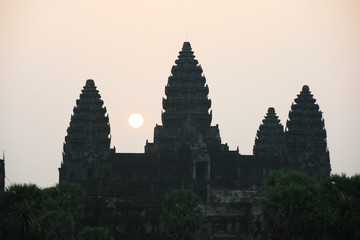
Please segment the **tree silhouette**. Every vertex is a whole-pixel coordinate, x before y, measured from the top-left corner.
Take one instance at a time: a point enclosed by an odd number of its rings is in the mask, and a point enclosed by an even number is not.
[[[48,198],[47,205],[48,203],[48,208],[52,209],[56,208],[71,213],[77,223],[82,217],[85,204],[84,205],[85,199],[85,193],[81,187],[77,184],[66,182],[57,184],[53,187],[48,188],[43,190]]]
[[[16,184],[12,185],[4,192],[0,196],[0,239],[14,239],[31,240],[33,239],[72,240],[74,235],[75,223],[79,223],[81,219],[84,206],[85,194],[79,186],[74,184],[67,183],[63,184],[58,184],[54,187],[42,189],[33,184]]]
[[[346,177],[346,175],[334,175],[319,182],[307,175],[297,172],[282,170],[274,172],[270,175],[266,183],[266,192],[262,203],[262,207],[265,221],[267,225],[267,233],[271,234],[274,239],[294,239],[298,240],[307,239],[322,239],[327,240],[338,239],[343,240],[360,239],[360,176]]]
[[[186,240],[191,239],[197,229],[201,226],[202,214],[201,210],[199,206],[201,202],[200,197],[190,190],[173,190],[173,191],[166,193],[162,205],[162,210],[160,219],[163,226],[166,231],[170,237],[175,240]]]
[[[330,239],[360,239],[360,175],[355,175],[351,177],[348,177],[344,174],[340,175],[332,175],[328,181],[323,181],[322,186],[320,211],[319,215],[320,217],[319,222],[324,224],[325,231],[329,238]]]
[[[86,227],[81,231],[79,232],[78,237],[79,240],[113,240],[113,238],[109,235],[109,231],[105,228],[101,227]]]
[[[267,231],[272,232],[274,239],[296,239],[300,236],[307,236],[309,240],[315,231],[316,233],[313,215],[317,207],[316,203],[319,198],[319,186],[314,179],[306,175],[296,172],[281,170],[270,175],[266,183],[267,189],[263,203],[262,201],[263,212],[267,225]]]
[[[0,199],[1,225],[0,230],[1,234],[4,239],[25,239],[23,240],[40,239],[42,228],[41,223],[45,213],[44,204],[45,206],[45,197],[41,189],[33,184],[14,184],[7,189],[2,195]]]

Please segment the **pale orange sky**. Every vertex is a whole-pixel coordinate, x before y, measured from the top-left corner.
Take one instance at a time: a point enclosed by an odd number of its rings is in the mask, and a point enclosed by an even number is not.
[[[112,144],[120,152],[142,152],[146,139],[152,141],[154,124],[161,124],[161,101],[170,71],[184,41],[190,41],[196,56],[202,66],[209,85],[213,114],[212,125],[219,124],[222,141],[235,150],[238,145],[241,154],[251,154],[257,129],[269,106],[274,107],[284,126],[291,104],[304,84],[308,84],[324,116],[333,173],[345,172],[350,175],[360,172],[359,146],[360,142],[360,0],[329,0],[215,1],[195,0],[176,1],[64,0],[0,0],[0,109],[1,113],[0,130],[0,150],[5,150],[7,178],[14,183],[32,182],[42,186],[50,186],[58,182],[58,171],[62,158],[62,146],[75,102],[88,78],[94,79],[110,116]],[[126,118],[133,112],[143,113],[145,120],[144,126],[138,129],[130,128]]]

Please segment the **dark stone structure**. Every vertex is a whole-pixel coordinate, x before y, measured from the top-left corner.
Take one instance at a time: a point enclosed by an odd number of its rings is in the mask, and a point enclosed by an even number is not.
[[[283,127],[275,113],[275,109],[271,107],[268,110],[267,114],[262,122],[263,122],[259,127],[255,141],[253,150],[253,154],[257,157],[275,157],[280,160],[284,160],[284,132]]]
[[[75,106],[64,145],[63,160],[59,169],[60,182],[68,181],[81,184],[88,194],[84,224],[107,226],[118,239],[167,239],[162,233],[159,218],[163,194],[175,188],[191,188],[202,197],[205,220],[203,228],[196,234],[196,239],[245,239],[259,230],[260,207],[258,202],[264,180],[271,170],[283,168],[293,169],[305,172],[319,179],[330,175],[330,164],[325,131],[322,115],[308,86],[304,86],[291,108],[285,132],[273,108],[269,109],[257,132],[253,151],[255,155],[242,155],[236,150],[229,150],[228,146],[221,141],[218,125],[212,125],[211,101],[208,97],[209,89],[201,67],[195,58],[189,42],[185,42],[165,87],[166,98],[163,99],[162,125],[155,125],[153,142],[146,142],[144,153],[137,154],[125,153],[116,153],[115,148],[110,148],[110,132],[109,119],[93,80],[88,80]]]
[[[303,171],[317,178],[329,175],[331,170],[330,167],[329,152],[327,148],[326,133],[324,122],[321,111],[319,111],[319,107],[310,91],[308,86],[305,85],[293,104],[289,113],[289,119],[287,122],[287,129],[285,133],[286,145],[288,153],[287,161],[290,168]]]
[[[86,84],[73,110],[74,113],[71,117],[70,125],[67,131],[68,135],[65,137],[65,141],[63,149],[63,162],[60,171],[60,182],[64,181],[77,182],[83,185],[94,179],[110,178],[110,168],[111,154],[109,133],[110,135],[110,128],[108,116],[105,116],[106,110],[100,97],[93,80],[87,80]]]

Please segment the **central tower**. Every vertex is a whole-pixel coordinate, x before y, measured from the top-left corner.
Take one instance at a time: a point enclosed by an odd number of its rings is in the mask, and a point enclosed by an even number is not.
[[[145,148],[145,154],[154,154],[158,160],[160,165],[159,174],[160,178],[165,178],[165,180],[178,179],[202,179],[206,180],[210,179],[212,162],[215,158],[213,157],[215,152],[228,151],[227,145],[222,145],[218,125],[211,127],[212,113],[210,110],[211,105],[211,101],[208,97],[209,89],[201,66],[195,58],[194,53],[189,42],[184,42],[178,57],[171,69],[171,74],[165,87],[165,96],[162,101],[163,108],[162,117],[162,125],[156,125],[154,132],[154,143],[147,142]]]
[[[201,66],[195,58],[194,53],[189,42],[184,42],[178,57],[171,69],[171,74],[165,87],[165,96],[162,101],[163,108],[162,117],[162,121],[163,125],[156,125],[154,132],[154,143],[147,143],[146,147],[146,151],[154,151],[154,145],[156,149],[165,148],[167,152],[172,149],[186,146],[189,147],[200,140],[210,146],[206,148],[218,151],[222,148],[218,125],[211,127],[212,113],[210,110],[211,105],[211,101],[208,97],[209,89]]]
[[[176,135],[183,126],[189,122],[191,122],[197,130],[204,136],[207,132],[210,126],[212,116],[209,112],[211,105],[211,101],[208,97],[209,90],[207,85],[205,85],[207,79],[202,75],[203,71],[197,60],[196,60],[189,42],[184,42],[182,49],[174,65],[171,70],[171,75],[168,79],[168,83],[165,88],[166,99],[164,97],[162,103],[164,111],[162,114],[162,121],[163,125],[167,130],[170,135]]]

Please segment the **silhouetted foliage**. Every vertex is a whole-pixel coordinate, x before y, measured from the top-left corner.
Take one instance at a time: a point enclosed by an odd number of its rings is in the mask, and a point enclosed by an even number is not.
[[[328,181],[324,181],[320,184],[322,185],[320,212],[319,214],[320,218],[319,222],[324,223],[325,227],[325,231],[330,237],[330,239],[360,239],[360,175],[355,175],[349,178],[344,174],[342,175],[332,175]]]
[[[1,236],[5,239],[25,239],[23,240],[40,239],[42,228],[41,223],[43,219],[45,210],[44,208],[45,202],[45,197],[41,189],[33,184],[14,184],[7,189],[1,196],[0,201],[0,224],[1,222],[0,228]]]
[[[82,217],[84,208],[85,193],[79,185],[66,182],[60,183],[62,184],[57,184],[53,187],[44,189],[45,194],[49,197],[48,202],[49,208],[55,209],[54,208],[63,210],[67,212],[71,213],[75,221],[79,221]]]
[[[170,237],[175,240],[184,240],[191,239],[197,229],[200,227],[202,219],[202,214],[201,210],[199,206],[201,202],[200,197],[191,190],[173,190],[173,191],[166,193],[162,205],[162,210],[160,218],[162,224],[164,228]]]
[[[20,239],[29,240],[36,239],[69,240],[73,239],[76,220],[80,219],[83,211],[85,195],[81,188],[77,185],[68,183],[63,183],[50,188],[42,189],[33,184],[15,184],[11,186],[0,195],[0,239]]]
[[[319,182],[307,175],[297,172],[281,170],[275,172],[270,175],[266,183],[266,189],[265,197],[262,203],[263,212],[267,227],[267,233],[271,235],[275,239],[359,239],[360,235],[359,229],[360,223],[360,179],[359,174],[349,178],[344,175],[334,175]]]
[[[61,210],[54,210],[56,211],[51,211],[46,214],[43,220],[43,225],[47,229],[43,231],[43,235],[45,239],[61,240],[69,240],[73,239],[75,223],[72,215],[68,212]]]
[[[109,235],[109,231],[105,228],[101,227],[86,227],[81,231],[79,232],[78,236],[78,240],[113,240],[113,238]]]

